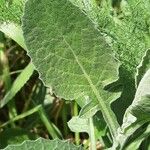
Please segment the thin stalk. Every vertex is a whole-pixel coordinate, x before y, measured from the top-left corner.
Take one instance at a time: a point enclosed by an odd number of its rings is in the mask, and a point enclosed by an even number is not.
[[[27,100],[22,111],[22,113],[26,112],[29,106],[32,99],[32,95],[36,88],[36,86],[35,84],[32,88],[32,90],[30,94],[28,99]]]
[[[46,127],[49,133],[52,137],[53,139],[58,138],[62,138],[62,134],[61,133],[56,126],[53,125],[51,121],[50,123],[50,120],[48,120],[47,116],[43,108],[44,107],[41,107],[38,112],[39,115],[42,121]]]
[[[93,118],[91,118],[93,117],[89,118],[90,130],[89,129],[90,143],[90,149],[92,150],[96,150],[96,141],[94,131]]]
[[[59,116],[64,104],[64,101],[63,101],[59,99],[59,105],[57,111],[55,115],[55,124],[57,125],[58,120]]]
[[[34,108],[29,110],[29,111],[23,113],[13,118],[0,126],[0,127],[4,127],[9,124],[13,122],[17,121],[33,114],[37,112],[39,113],[37,114],[39,114],[42,121],[46,127],[49,133],[52,137],[53,138],[62,138],[62,136],[60,132],[56,126],[48,120],[48,119],[42,106],[43,105],[39,105],[35,107]]]
[[[78,109],[78,105],[75,101],[74,103],[73,109],[74,111],[74,116],[78,116],[78,112],[79,114]],[[80,134],[77,132],[75,132],[75,141],[78,146],[80,143]]]
[[[24,70],[23,69],[19,69],[21,70],[18,70],[10,72],[10,75],[12,75],[20,73]]]
[[[62,117],[63,123],[64,132],[65,138],[67,136],[68,132],[67,119],[67,108],[65,102],[63,105],[62,113]]]

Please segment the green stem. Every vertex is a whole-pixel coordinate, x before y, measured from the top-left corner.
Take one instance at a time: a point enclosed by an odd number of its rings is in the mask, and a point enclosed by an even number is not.
[[[65,103],[64,101],[62,112],[62,116],[63,124],[64,132],[65,138],[67,136],[68,132],[67,119],[67,108]]]
[[[50,120],[48,120],[47,116],[43,108],[44,107],[41,107],[38,112],[39,115],[42,121],[46,127],[49,133],[52,137],[53,139],[58,138],[62,138],[62,134],[61,133],[56,126],[53,125],[51,121],[50,123]]]
[[[80,143],[80,134],[77,132],[75,132],[75,141],[78,146]],[[78,116],[78,105],[75,101],[73,108],[74,108],[74,116]]]
[[[35,84],[32,88],[32,90],[30,94],[29,93],[29,98],[27,99],[23,109],[22,112],[22,113],[26,112],[29,106],[32,99],[32,93],[33,95],[35,88],[36,90],[36,86]]]
[[[90,149],[92,150],[96,150],[96,141],[94,131],[93,118],[91,118],[89,119],[90,129],[89,133],[90,139],[90,145],[91,143],[90,147],[92,147]]]

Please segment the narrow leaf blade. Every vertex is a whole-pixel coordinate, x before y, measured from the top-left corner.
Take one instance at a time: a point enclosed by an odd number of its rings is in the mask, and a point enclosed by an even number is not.
[[[0,102],[0,108],[1,108],[7,104],[18,92],[25,84],[29,79],[33,73],[34,69],[34,67],[32,63],[29,63],[28,65],[21,73],[16,79],[13,84],[11,88],[8,92],[8,94],[7,92],[5,96]]]

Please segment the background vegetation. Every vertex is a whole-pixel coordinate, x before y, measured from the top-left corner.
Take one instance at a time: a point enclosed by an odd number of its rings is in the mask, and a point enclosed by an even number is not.
[[[1,0],[0,3],[0,149],[4,149],[7,145],[21,143],[26,140],[34,140],[40,137],[47,139],[53,139],[57,138],[64,139],[68,139],[77,145],[82,144],[86,148],[90,147],[89,137],[87,133],[88,127],[84,125],[84,132],[81,133],[77,132],[71,132],[67,123],[73,116],[78,116],[81,109],[75,101],[72,102],[61,99],[54,94],[51,88],[47,88],[39,78],[39,74],[34,68],[26,51],[27,49],[24,43],[21,30],[19,25],[21,24],[21,18],[23,11],[24,0]],[[149,47],[149,42],[142,41],[143,37],[137,38],[141,30],[146,36],[148,31],[145,24],[139,25],[137,30],[135,32],[129,33],[130,25],[136,24],[136,20],[132,15],[133,23],[126,27],[129,20],[125,18],[125,25],[121,29],[118,27],[114,26],[110,19],[105,16],[106,11],[104,11],[104,17],[98,16],[100,25],[99,30],[106,36],[106,40],[111,41],[107,36],[113,37],[119,44],[119,47],[114,41],[113,47],[116,58],[122,62],[122,66],[120,69],[120,79],[117,83],[117,87],[122,90],[122,84],[124,81],[123,92],[119,99],[120,93],[117,96],[118,100],[112,104],[112,108],[116,114],[119,124],[122,124],[124,112],[128,106],[132,103],[136,90],[134,77],[137,65],[140,63],[141,59],[145,52],[145,48]],[[94,124],[95,136],[97,141],[96,145],[97,149],[102,149],[113,145],[112,137],[108,127],[103,118],[101,112],[97,112],[93,118]],[[140,129],[140,134],[145,133],[145,138],[141,143],[140,150],[149,150],[150,146],[149,141],[150,139],[148,127],[149,123],[146,122]],[[111,3],[111,15],[114,17],[122,18],[122,11],[120,5],[120,0],[113,0]],[[94,0],[95,7],[99,9],[101,5],[101,0]],[[94,21],[95,17],[93,12],[87,11],[88,14]],[[7,22],[7,20],[13,23],[3,24],[3,22]],[[140,41],[141,43],[141,47],[137,46]],[[112,30],[112,33],[108,33],[108,30]],[[134,136],[138,137],[139,132]],[[72,0],[71,1],[76,4],[76,1]],[[126,33],[125,37],[122,33]],[[130,40],[131,34],[133,38]],[[144,37],[149,41],[148,37]],[[135,146],[134,144],[129,150]],[[125,44],[124,41],[128,41]],[[136,58],[135,55],[139,55]]]

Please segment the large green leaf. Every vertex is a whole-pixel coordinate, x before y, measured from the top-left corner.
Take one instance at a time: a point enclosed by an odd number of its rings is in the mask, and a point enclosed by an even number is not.
[[[112,46],[117,58],[121,61],[122,65],[120,70],[120,74],[121,80],[124,85],[123,93],[120,99],[113,106],[118,118],[118,119],[121,124],[123,115],[126,109],[131,103],[134,97],[135,91],[134,80],[134,76],[136,72],[136,67],[140,62],[143,55],[148,48],[150,48],[150,36],[149,32],[150,26],[150,15],[149,11],[150,7],[150,0],[135,0],[129,1],[122,0],[120,4],[120,0],[113,0],[113,2],[119,3],[113,8],[111,5],[111,1],[104,1],[98,0],[101,2],[98,8],[90,5],[90,11],[94,16],[89,15],[89,9],[88,9],[82,5],[77,0],[76,4],[87,13],[90,18],[97,24],[99,28],[104,34],[111,45]],[[84,4],[85,0],[81,0],[82,4]],[[70,0],[73,1],[75,0]]]
[[[110,107],[112,93],[104,90],[105,86],[117,80],[118,78],[118,70],[119,64],[115,59],[112,51],[110,46],[106,42],[104,38],[94,26],[90,19],[77,7],[73,5],[70,1],[66,0],[44,0],[40,1],[36,0],[28,0],[26,4],[24,13],[23,22],[23,28],[25,40],[28,49],[28,53],[32,60],[36,68],[40,74],[40,78],[42,79],[46,86],[50,87],[52,86],[55,94],[58,96],[68,100],[78,99],[80,98],[85,102],[85,97],[89,97],[89,99],[98,103],[106,121],[107,121],[111,131],[114,136],[118,126],[115,116]]]
[[[150,46],[150,36],[149,31],[150,23],[149,18],[150,14],[149,12],[150,4],[149,0],[136,0],[128,1],[122,0],[120,4],[120,0],[112,0],[119,3],[113,8],[111,2],[112,1],[103,1],[99,0],[101,5],[95,7],[91,0],[90,5],[86,5],[85,4],[85,0],[81,0],[79,3],[78,0],[74,3],[86,12],[89,17],[97,24],[100,30],[105,36],[106,39],[110,44],[112,46],[117,58],[121,61],[122,65],[120,69],[120,74],[121,80],[124,85],[124,89],[121,97],[113,106],[115,112],[120,123],[122,122],[123,115],[126,109],[131,103],[134,97],[135,91],[134,76],[136,72],[136,67],[140,62],[142,57],[145,52]],[[74,2],[76,0],[70,0]],[[86,1],[89,4],[89,0]]]
[[[121,97],[118,102],[113,105],[115,111],[117,115],[118,119],[121,123],[123,115],[127,107],[131,104],[134,97],[135,91],[134,77],[136,72],[136,68],[137,66],[140,62],[144,54],[149,47],[150,49],[150,31],[149,33],[150,25],[150,19],[149,21],[150,15],[149,9],[150,7],[150,1],[148,0],[122,0],[120,5],[119,8],[112,8],[111,4],[107,4],[107,2],[109,3],[112,1],[106,1],[106,5],[102,0],[102,5],[98,8],[97,6],[97,24],[99,25],[99,29],[104,33],[112,46],[117,58],[121,61],[122,65],[120,69],[120,74],[121,80],[124,85],[124,88],[123,93]]]
[[[91,18],[93,22],[97,23],[97,17],[96,17],[98,12],[96,11],[95,7],[96,3],[95,0],[91,1],[93,0],[68,0],[70,1],[75,5],[85,12],[87,13],[85,14],[87,14],[89,18]]]
[[[70,150],[68,149],[75,150],[80,150],[84,149],[80,146],[76,146],[70,143],[68,142],[70,141],[62,141],[58,139],[53,140],[49,140],[41,138],[38,139],[34,141],[24,141],[22,144],[18,145],[10,145],[4,149],[2,150],[25,150],[29,149],[34,150],[54,150],[52,149],[61,150],[59,149],[64,150]]]
[[[149,124],[150,122],[150,76],[149,59],[147,62],[147,57],[148,59],[150,54],[148,50],[143,58],[142,63],[141,61],[142,66],[139,67],[138,76],[143,78],[141,80],[139,83],[133,102],[126,111],[123,122],[122,126],[117,137],[118,143],[120,143],[121,150],[122,149],[123,149],[127,146],[129,141],[128,141],[135,132],[138,132],[138,129],[142,127],[143,125],[147,123]],[[138,79],[140,79],[139,77]]]

